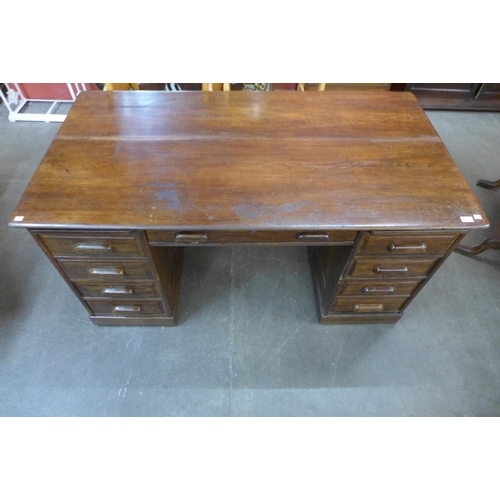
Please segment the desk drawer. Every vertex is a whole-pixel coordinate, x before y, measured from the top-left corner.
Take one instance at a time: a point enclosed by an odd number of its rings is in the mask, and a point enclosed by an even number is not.
[[[436,262],[434,259],[371,259],[356,258],[356,259],[348,274],[354,277],[398,277],[402,278],[409,277],[425,277]]]
[[[164,310],[160,301],[136,301],[114,300],[88,300],[87,302],[93,311],[95,315],[108,316],[132,316],[155,315],[164,314]]]
[[[413,280],[379,280],[372,279],[370,280],[351,280],[345,281],[338,295],[346,296],[357,295],[369,297],[388,296],[409,296],[413,292],[420,282],[421,280],[417,279]]]
[[[130,232],[81,232],[51,232],[49,233],[38,233],[51,252],[53,256],[57,257],[64,256],[88,256],[109,257],[113,258],[120,257],[145,257],[139,237],[135,234]]]
[[[83,297],[94,298],[153,298],[158,297],[158,293],[154,283],[148,283],[144,284],[136,283],[120,283],[116,284],[100,283],[77,283],[75,284]]]
[[[401,233],[384,234],[380,235],[376,234],[367,234],[360,246],[358,253],[364,255],[384,255],[388,256],[409,255],[435,255],[440,256],[445,254],[456,238],[458,234],[436,235],[429,235],[416,233],[412,235]]]
[[[347,230],[337,230],[331,231],[327,230],[309,231],[219,231],[172,231],[150,230],[146,232],[149,243],[153,246],[176,245],[187,245],[191,244],[204,245],[229,244],[271,244],[276,243],[285,244],[289,243],[295,245],[299,244],[310,245],[332,244],[345,245],[353,245],[357,235],[357,231]]]
[[[133,280],[152,279],[153,277],[148,262],[129,262],[117,261],[113,262],[105,260],[79,261],[59,260],[59,263],[71,280],[90,280],[104,282],[123,282],[129,280]]]
[[[399,311],[408,298],[406,297],[367,298],[363,297],[340,297],[337,300],[331,312],[351,312],[360,314],[390,312],[395,312]]]

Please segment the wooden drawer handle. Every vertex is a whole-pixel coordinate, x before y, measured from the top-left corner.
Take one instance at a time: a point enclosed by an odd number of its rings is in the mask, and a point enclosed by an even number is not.
[[[356,312],[365,313],[369,313],[382,312],[384,308],[383,304],[356,304],[352,309]]]
[[[412,245],[398,245],[393,243],[393,244],[388,245],[387,250],[392,253],[401,252],[425,252],[426,250],[426,245],[427,244],[423,243]]]
[[[374,273],[377,274],[385,274],[383,273],[392,274],[404,274],[408,273],[408,269],[407,266],[395,267],[386,267],[378,266],[374,268]]]
[[[178,233],[175,237],[175,241],[178,242],[194,243],[205,242],[208,240],[208,235],[205,233]]]
[[[141,306],[133,305],[118,305],[113,307],[113,312],[117,313],[124,312],[133,312],[138,313],[142,312],[142,308]]]
[[[115,294],[128,295],[132,295],[134,292],[132,288],[124,287],[106,287],[101,290],[102,295],[103,294]]]
[[[322,242],[329,241],[329,234],[324,233],[314,234],[306,234],[302,233],[297,236],[297,238],[301,241]]]
[[[86,272],[90,275],[117,276],[125,276],[125,270],[121,268],[91,268]]]
[[[395,291],[394,287],[390,286],[382,287],[384,286],[376,286],[374,287],[365,287],[362,289],[362,293],[365,294],[375,293],[375,294],[379,293],[380,294],[393,294]]]
[[[114,249],[111,245],[107,244],[89,243],[78,243],[74,245],[74,249],[80,251],[97,251],[112,252]]]

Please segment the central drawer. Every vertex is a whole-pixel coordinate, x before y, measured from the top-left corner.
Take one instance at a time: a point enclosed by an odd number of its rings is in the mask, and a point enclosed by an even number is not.
[[[137,262],[115,261],[103,260],[81,261],[73,261],[61,259],[58,262],[71,280],[89,280],[105,282],[113,282],[117,281],[122,282],[129,280],[149,280],[153,278],[148,262]]]
[[[275,243],[286,244],[320,245],[322,244],[353,245],[358,233],[352,230],[332,230],[304,231],[298,230],[290,231],[286,230],[270,231],[222,231],[218,230],[202,231],[190,231],[148,230],[146,233],[150,246],[179,245],[187,245],[191,244],[204,245],[231,244],[271,244]]]

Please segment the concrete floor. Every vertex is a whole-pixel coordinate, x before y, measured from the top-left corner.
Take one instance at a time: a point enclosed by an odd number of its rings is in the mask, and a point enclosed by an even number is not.
[[[0,416],[500,416],[500,252],[490,250],[475,258],[453,254],[395,325],[320,326],[317,321],[312,282],[305,248],[254,247],[186,249],[180,301],[180,325],[174,328],[100,327],[91,324],[87,313],[26,231],[7,227],[7,221],[57,131],[58,124],[8,122],[4,105],[0,107],[0,332]],[[476,245],[495,232],[500,235],[500,192],[489,192],[474,185],[479,178],[500,179],[500,113],[432,111],[427,113],[493,223],[491,228],[468,235],[464,243]]]

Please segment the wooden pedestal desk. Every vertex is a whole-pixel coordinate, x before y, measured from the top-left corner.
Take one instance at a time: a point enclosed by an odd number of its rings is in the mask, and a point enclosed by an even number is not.
[[[412,93],[350,92],[185,92],[140,92],[85,92],[80,94],[12,215],[10,226],[27,228],[88,311],[93,322],[100,325],[174,325],[179,291],[183,247],[211,245],[293,245],[308,246],[320,323],[394,322],[470,229],[489,227],[486,216]]]

